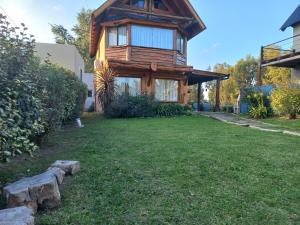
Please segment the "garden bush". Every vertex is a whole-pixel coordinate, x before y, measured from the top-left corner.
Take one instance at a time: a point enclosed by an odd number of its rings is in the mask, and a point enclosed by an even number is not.
[[[59,67],[49,64],[41,64],[34,56],[35,41],[32,35],[27,35],[25,25],[21,23],[21,28],[17,27],[11,27],[6,17],[0,14],[0,161],[7,161],[16,155],[25,152],[30,154],[38,148],[37,144],[40,140],[42,136],[54,129],[63,122],[78,116],[81,113],[86,93],[86,88],[73,74]]]
[[[262,92],[252,92],[247,95],[247,101],[249,105],[249,113],[250,117],[257,119],[267,118],[268,117],[273,115],[273,111],[270,104],[270,100],[268,96],[267,96]]]
[[[190,115],[191,113],[191,111],[189,107],[188,106],[184,106],[177,104],[170,103],[168,104],[160,103],[156,109],[156,116],[163,117],[169,117],[185,115]]]
[[[290,119],[295,119],[298,117],[296,116],[300,114],[300,88],[295,86],[291,86],[287,87],[284,87],[278,88],[273,91],[271,96],[272,102],[272,106],[274,110],[278,115],[285,116],[289,116]]]
[[[115,98],[111,104],[109,105],[105,111],[105,115],[109,117],[116,118],[124,118],[145,117],[154,117],[158,103],[159,102],[155,101],[154,97],[147,95],[135,96],[131,96],[127,94],[122,94],[124,95],[116,96]]]
[[[149,95],[131,96],[127,94],[122,94],[124,95],[116,96],[114,101],[109,105],[105,111],[105,116],[113,118],[124,118],[147,117],[166,117],[184,115],[190,114],[190,109],[186,106],[182,106],[178,104],[173,104],[161,103],[156,101],[154,97]]]

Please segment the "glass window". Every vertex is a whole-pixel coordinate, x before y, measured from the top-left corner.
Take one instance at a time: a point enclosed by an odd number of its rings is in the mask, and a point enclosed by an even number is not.
[[[156,99],[160,101],[171,102],[177,102],[178,100],[178,81],[174,80],[170,80],[156,79],[156,91],[155,95]]]
[[[121,77],[117,77],[115,80],[115,81],[117,88],[117,93],[120,94],[128,94],[132,96],[136,96],[141,95],[141,78],[137,78]]]
[[[144,8],[145,4],[145,0],[132,0],[132,6],[139,8]]]
[[[167,11],[168,9],[165,5],[161,0],[154,0],[154,8],[157,9],[163,10]]]
[[[181,33],[177,33],[177,51],[182,52],[180,53],[184,54],[184,39]]]
[[[93,97],[93,91],[92,90],[88,90],[88,97]]]
[[[109,47],[118,46],[127,45],[127,27],[125,26],[121,26],[119,27],[113,27],[108,29],[108,45]]]
[[[136,25],[132,25],[132,45],[137,46],[155,48],[169,49],[173,49],[173,40],[174,34],[173,30],[160,28],[143,26]]]

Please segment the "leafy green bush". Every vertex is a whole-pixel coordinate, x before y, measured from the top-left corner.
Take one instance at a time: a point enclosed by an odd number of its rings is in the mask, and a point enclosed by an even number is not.
[[[0,161],[7,161],[16,155],[25,152],[30,154],[38,148],[37,145],[44,134],[54,129],[64,121],[77,117],[82,111],[85,98],[87,92],[85,86],[71,73],[59,67],[50,64],[42,65],[34,56],[34,51],[35,41],[32,36],[26,34],[27,29],[23,23],[21,28],[15,27],[11,27],[5,16],[0,13]]]
[[[295,119],[298,117],[296,116],[300,114],[300,88],[291,86],[287,87],[279,88],[273,91],[271,96],[272,102],[272,106],[275,112],[280,115],[284,115],[284,116],[288,115],[290,119]]]
[[[161,103],[155,100],[153,96],[146,95],[136,96],[132,96],[125,94],[116,97],[114,101],[109,105],[105,111],[105,115],[112,118],[123,118],[146,117],[165,117],[181,115],[186,115],[190,113],[190,109],[186,106],[182,106],[178,104],[167,104]]]
[[[190,109],[188,106],[184,106],[177,104],[167,104],[161,103],[156,109],[156,116],[163,117],[169,117],[185,115],[190,115],[191,113]]]
[[[44,124],[42,120],[43,110],[42,104],[38,98],[38,91],[37,86],[30,78],[33,71],[30,62],[33,57],[34,41],[31,36],[26,35],[27,29],[23,23],[21,28],[17,27],[11,27],[4,16],[0,13],[0,160],[5,161],[14,156],[23,152],[31,153],[38,148],[33,142],[34,138],[44,132]]]
[[[73,72],[65,70],[65,69],[55,65],[47,63],[48,64],[41,64],[39,68],[37,80],[35,82],[39,84],[40,93],[39,98],[41,98],[42,103],[45,108],[45,112],[44,119],[46,123],[46,131],[48,132],[54,130],[62,125],[63,122],[79,117],[83,110],[84,104],[87,94],[87,87],[82,83],[78,79]]]
[[[270,101],[268,96],[267,96],[262,92],[252,92],[247,95],[247,99],[249,106],[250,109],[249,112],[250,117],[257,119],[266,118],[273,115],[273,113],[272,109],[270,105]]]
[[[155,101],[154,97],[148,95],[136,96],[132,96],[125,94],[124,95],[116,96],[115,100],[109,105],[105,111],[105,115],[109,117],[116,118],[124,118],[145,117],[151,117],[155,116],[155,111],[159,102]]]

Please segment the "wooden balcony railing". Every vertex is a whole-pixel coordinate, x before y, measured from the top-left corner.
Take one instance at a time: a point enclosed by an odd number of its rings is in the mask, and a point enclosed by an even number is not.
[[[265,64],[283,59],[284,59],[300,54],[300,34],[271,44],[261,47],[261,65]]]

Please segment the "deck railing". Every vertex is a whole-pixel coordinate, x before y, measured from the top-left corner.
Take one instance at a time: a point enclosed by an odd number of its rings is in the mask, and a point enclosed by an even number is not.
[[[300,34],[294,36],[268,45],[261,48],[261,63],[264,64],[282,59],[288,58],[295,55],[296,54],[300,54]]]

